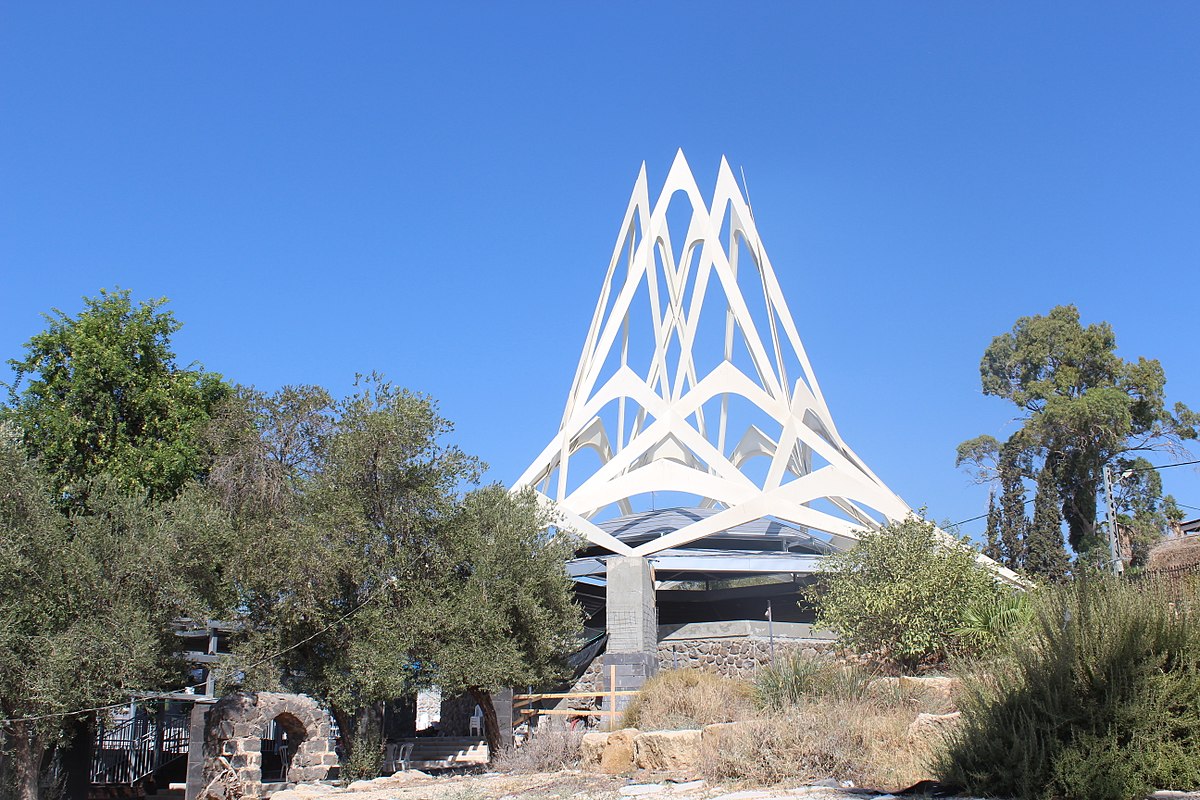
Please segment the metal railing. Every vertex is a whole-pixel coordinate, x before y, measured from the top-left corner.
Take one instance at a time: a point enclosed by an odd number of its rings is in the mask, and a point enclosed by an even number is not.
[[[167,712],[161,710],[151,715],[136,715],[113,726],[98,725],[91,768],[91,783],[101,785],[133,785],[150,776],[168,764],[187,756],[190,738],[189,715],[182,712]]]

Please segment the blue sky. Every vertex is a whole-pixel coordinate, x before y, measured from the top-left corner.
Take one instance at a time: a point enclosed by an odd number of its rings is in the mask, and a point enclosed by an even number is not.
[[[1021,316],[1076,302],[1086,322],[1111,321],[1124,357],[1158,357],[1168,373],[1168,398],[1200,406],[1196,310],[1200,261],[1200,8],[1193,4],[876,3],[731,5],[726,3],[583,4],[211,3],[38,4],[7,2],[0,11],[0,357],[15,357],[51,306],[77,312],[81,297],[120,284],[140,298],[166,296],[185,327],[176,339],[180,357],[262,388],[313,381],[345,392],[355,373],[376,370],[439,399],[460,443],[492,464],[491,479],[512,482],[556,428],[632,183],[644,159],[653,185],[663,180],[676,148],[683,147],[703,188],[712,186],[721,154],[746,171],[756,219],[839,429],[851,445],[908,503],[954,521],[982,512],[987,494],[954,468],[954,445],[976,434],[1010,432],[1013,409],[980,393],[977,363],[987,343]],[[1188,467],[1164,471],[1167,486],[1200,517],[1200,472]]]

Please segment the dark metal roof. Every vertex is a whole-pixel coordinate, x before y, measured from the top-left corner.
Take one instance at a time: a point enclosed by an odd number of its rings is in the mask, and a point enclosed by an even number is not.
[[[723,531],[703,537],[705,545],[711,546],[714,540],[741,540],[754,543],[753,548],[774,551],[792,550],[824,555],[835,550],[826,541],[812,534],[807,528],[770,517],[764,517],[733,526]],[[712,508],[688,507],[661,509],[639,512],[596,523],[600,528],[626,543],[651,540],[673,532],[693,523],[720,513],[722,509]]]

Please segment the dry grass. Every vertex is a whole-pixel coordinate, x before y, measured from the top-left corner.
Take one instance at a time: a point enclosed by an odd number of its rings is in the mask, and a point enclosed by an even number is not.
[[[1200,568],[1200,535],[1192,535],[1162,542],[1151,549],[1147,559],[1146,569],[1150,572],[1161,571],[1171,571]]]
[[[555,772],[560,770],[578,768],[580,761],[580,751],[583,732],[558,729],[540,729],[518,746],[499,755],[492,764],[494,768],[502,772],[525,773]]]
[[[856,785],[895,791],[933,777],[926,763],[929,755],[909,745],[906,732],[917,713],[909,708],[865,700],[802,704],[721,730],[719,745],[705,751],[704,774],[711,781],[742,781],[759,784],[773,784],[785,781],[813,781],[832,777],[853,780]]]
[[[702,670],[678,669],[659,673],[648,680],[626,710],[620,723],[621,727],[632,727],[648,730],[696,729],[711,724],[745,719],[753,713],[753,689],[749,684]]]

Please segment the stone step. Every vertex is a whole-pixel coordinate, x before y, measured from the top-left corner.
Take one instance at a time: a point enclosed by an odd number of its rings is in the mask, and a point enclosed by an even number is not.
[[[443,769],[475,764],[485,764],[488,759],[488,751],[486,743],[480,739],[468,737],[418,737],[397,740],[401,743],[412,743],[414,747],[409,762],[411,767],[422,770],[433,769]]]

